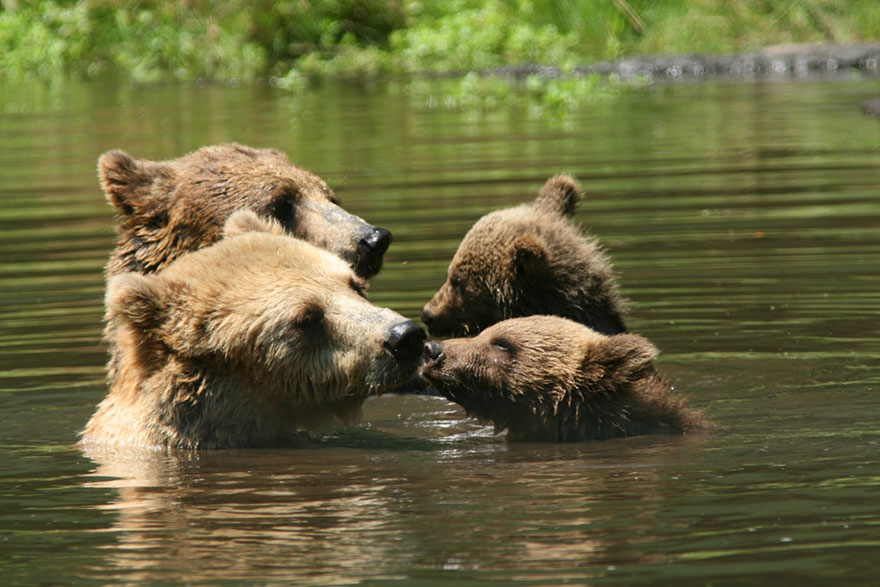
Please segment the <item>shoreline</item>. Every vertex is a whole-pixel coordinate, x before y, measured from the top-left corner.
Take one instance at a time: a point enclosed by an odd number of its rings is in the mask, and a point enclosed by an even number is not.
[[[700,80],[710,78],[725,78],[745,80],[764,78],[805,78],[820,75],[840,75],[853,72],[880,77],[880,43],[861,43],[852,45],[832,44],[791,44],[771,46],[757,51],[729,54],[690,54],[625,57],[614,61],[603,61],[587,65],[581,65],[568,72],[554,66],[535,64],[526,64],[491,68],[478,72],[484,75],[519,78],[536,75],[551,78],[599,74],[605,76],[617,75],[621,80],[645,79],[649,81],[670,80]],[[467,72],[449,72],[449,75],[462,75]]]

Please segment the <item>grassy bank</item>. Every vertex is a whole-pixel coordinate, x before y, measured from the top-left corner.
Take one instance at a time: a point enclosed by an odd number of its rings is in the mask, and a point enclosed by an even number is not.
[[[110,77],[138,81],[168,79],[252,80],[273,78],[292,88],[313,76],[365,76],[389,73],[460,71],[529,62],[563,67],[637,54],[699,52],[719,53],[754,49],[771,44],[794,42],[853,42],[880,38],[880,11],[875,0],[552,0],[252,0],[32,0],[0,0],[0,77],[36,76],[45,79],[73,76],[88,78]]]

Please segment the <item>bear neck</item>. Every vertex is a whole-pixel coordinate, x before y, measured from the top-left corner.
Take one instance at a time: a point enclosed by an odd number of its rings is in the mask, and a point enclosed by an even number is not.
[[[246,367],[209,357],[181,358],[154,346],[147,349],[123,349],[118,355],[117,368],[111,390],[86,430],[110,430],[116,441],[126,444],[195,449],[274,446],[300,443],[316,434],[360,420],[363,395],[341,395],[331,400],[300,403],[292,403],[289,398],[301,395],[273,382],[274,378],[263,373],[259,376],[249,374]],[[121,418],[129,419],[130,430],[118,431],[116,421]]]
[[[704,427],[701,414],[686,408],[684,398],[671,396],[669,385],[653,373],[634,381],[622,382],[585,383],[570,390],[558,390],[554,393],[529,394],[536,402],[529,404],[512,404],[505,414],[496,414],[496,425],[500,422],[506,425],[511,440],[560,442],[594,440],[649,434],[679,432]]]
[[[196,230],[181,226],[169,225],[167,215],[162,215],[157,219],[152,219],[146,222],[141,219],[129,219],[119,225],[117,232],[118,236],[117,245],[105,270],[107,276],[127,271],[145,274],[157,272],[187,252],[192,252],[219,240],[221,236],[219,226],[205,225]]]
[[[290,411],[268,401],[264,395],[251,388],[243,377],[218,368],[209,361],[182,360],[172,355],[153,355],[153,365],[144,364],[142,358],[138,359],[123,354],[109,394],[101,404],[93,420],[99,429],[107,431],[124,444],[194,449],[274,445],[301,436],[297,432]],[[130,430],[119,430],[116,421],[130,420]],[[91,422],[85,434],[93,427]]]
[[[593,409],[579,411],[577,419],[577,432],[584,439],[621,437],[645,434],[670,433],[680,433],[693,427],[692,412],[685,407],[685,400],[680,397],[672,396],[670,387],[657,373],[649,372],[632,381],[620,382],[609,381],[595,388],[579,390],[581,397],[588,396],[592,401],[584,402]]]

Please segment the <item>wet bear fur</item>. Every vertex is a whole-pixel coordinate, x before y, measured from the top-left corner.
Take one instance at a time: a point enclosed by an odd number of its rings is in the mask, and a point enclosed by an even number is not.
[[[120,150],[107,151],[98,160],[99,179],[106,196],[118,213],[117,231],[118,243],[106,268],[108,277],[127,270],[147,274],[159,270],[182,255],[211,244],[222,238],[224,222],[236,211],[247,208],[266,218],[273,218],[289,233],[327,250],[346,260],[361,277],[370,277],[380,270],[384,253],[390,241],[390,232],[370,225],[344,210],[335,194],[320,177],[290,162],[284,154],[274,149],[260,149],[232,143],[205,147],[174,160],[160,161],[137,159]]]
[[[454,339],[426,344],[427,359],[421,370],[422,377],[448,399],[463,406],[467,412],[483,421],[494,423],[497,431],[507,430],[509,440],[536,441],[577,441],[660,433],[679,433],[712,427],[699,411],[689,408],[685,398],[675,394],[654,368],[653,360],[659,351],[645,338],[632,334],[604,335],[573,321],[553,316],[532,316],[501,321],[475,337]]]
[[[374,306],[363,296],[364,283],[343,260],[302,240],[287,236],[283,228],[248,211],[239,211],[228,220],[225,240],[181,257],[150,276],[128,271],[109,278],[106,295],[107,332],[114,332],[117,370],[106,396],[82,433],[82,443],[197,449],[276,445],[358,420],[364,398],[390,390],[415,376],[422,357],[424,330],[391,310]]]
[[[463,239],[449,266],[446,281],[422,310],[422,319],[433,336],[460,336],[473,335],[490,325],[505,319],[539,314],[556,315],[574,320],[605,334],[614,334],[627,331],[624,324],[625,302],[618,292],[615,273],[606,254],[595,238],[580,231],[570,220],[581,193],[576,181],[568,175],[557,175],[547,181],[534,201],[511,208],[492,212],[479,219]]]

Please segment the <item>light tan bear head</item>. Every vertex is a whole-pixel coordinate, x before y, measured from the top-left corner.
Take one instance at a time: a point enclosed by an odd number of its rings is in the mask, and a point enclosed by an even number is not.
[[[420,362],[425,334],[417,324],[390,310],[374,306],[363,295],[364,282],[339,258],[302,240],[284,235],[281,227],[257,217],[252,211],[233,214],[227,224],[227,238],[212,246],[184,256],[155,274],[124,273],[109,279],[106,297],[108,332],[115,334],[116,371],[110,392],[85,430],[84,441],[200,448],[265,445],[280,442],[302,430],[317,431],[356,420],[364,398],[393,388],[413,378]]]

